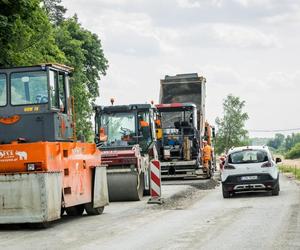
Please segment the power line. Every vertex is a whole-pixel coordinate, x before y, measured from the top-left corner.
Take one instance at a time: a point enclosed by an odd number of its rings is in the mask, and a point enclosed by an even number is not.
[[[281,129],[276,129],[272,130],[262,129],[254,130],[256,129],[250,129],[247,131],[252,132],[283,132],[296,131],[300,131],[300,126],[299,128],[295,128]]]

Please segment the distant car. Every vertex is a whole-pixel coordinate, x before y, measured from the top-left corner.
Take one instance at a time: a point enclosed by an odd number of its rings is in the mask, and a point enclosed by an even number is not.
[[[237,192],[262,190],[271,191],[273,195],[279,195],[280,188],[279,181],[279,172],[276,163],[281,162],[280,158],[274,159],[267,146],[246,146],[242,147],[232,148],[228,153],[224,164],[223,171],[221,176],[223,197],[228,199],[232,193],[233,194]]]

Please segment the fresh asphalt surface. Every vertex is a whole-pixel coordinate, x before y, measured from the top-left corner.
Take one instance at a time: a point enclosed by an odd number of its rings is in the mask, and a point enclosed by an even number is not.
[[[222,199],[220,186],[207,190],[203,190],[206,186],[207,180],[199,180],[195,183],[185,185],[181,182],[163,186],[163,195],[166,202],[162,205],[148,205],[146,196],[141,202],[122,202],[111,203],[100,216],[84,216],[77,218],[64,217],[47,229],[34,229],[15,226],[1,226],[0,231],[0,249],[7,249],[273,249],[300,249],[300,188],[293,180],[281,175],[281,191],[279,196],[272,196],[268,193],[239,194],[229,199]]]

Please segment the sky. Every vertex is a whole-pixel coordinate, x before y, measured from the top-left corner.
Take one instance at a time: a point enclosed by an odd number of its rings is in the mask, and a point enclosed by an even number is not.
[[[75,0],[62,0],[63,5],[68,9],[67,15],[71,16],[76,13],[82,26],[97,34],[101,40],[105,55],[109,62],[108,74],[99,81],[100,97],[97,104],[109,105],[111,96],[115,98],[115,104],[143,103],[158,102],[160,80],[166,75],[196,72],[207,79],[206,115],[209,122],[214,123],[216,117],[222,117],[223,108],[222,103],[228,94],[233,94],[246,102],[245,109],[249,116],[246,127],[250,132],[250,137],[271,137],[275,132],[254,132],[254,130],[271,130],[300,128],[300,9],[300,0]]]

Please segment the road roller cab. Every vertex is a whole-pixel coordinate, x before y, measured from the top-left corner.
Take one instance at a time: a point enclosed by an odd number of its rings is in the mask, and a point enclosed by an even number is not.
[[[75,124],[72,113],[72,103],[69,91],[69,84],[68,77],[72,69],[64,65],[52,64],[44,64],[35,66],[0,69],[0,195],[1,199],[0,212],[0,224],[9,223],[46,223],[60,218],[65,209],[68,215],[81,215],[85,209],[88,214],[98,214],[102,213],[104,206],[108,204],[108,199],[106,175],[106,168],[101,165],[101,155],[95,144],[76,141],[75,130]]]
[[[15,141],[29,142],[44,141],[73,141],[73,122],[71,108],[71,100],[69,92],[69,85],[68,76],[72,69],[66,66],[54,64],[45,64],[36,66],[0,69],[0,144],[6,144]]]
[[[96,143],[102,152],[102,160],[103,164],[107,164],[109,196],[109,201],[132,200],[140,200],[143,195],[149,193],[149,168],[150,160],[157,158],[155,143],[156,137],[154,119],[154,108],[149,104],[134,104],[130,105],[110,106],[99,106],[95,107],[96,114],[95,117],[95,137]]]

